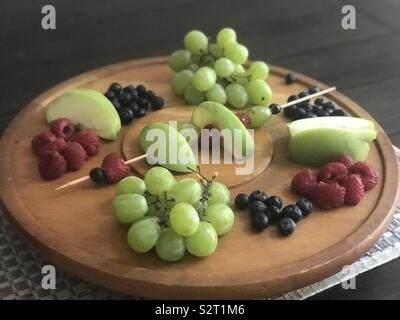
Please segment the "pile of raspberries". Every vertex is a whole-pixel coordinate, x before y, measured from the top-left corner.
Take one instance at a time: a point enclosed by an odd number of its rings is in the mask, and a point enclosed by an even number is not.
[[[354,163],[351,157],[344,155],[334,161],[326,164],[317,171],[310,169],[306,169],[299,172],[293,179],[291,183],[291,187],[294,192],[313,200],[319,208],[326,210],[339,207],[345,205],[349,205],[353,206],[358,204],[364,196],[365,192],[371,189],[377,184],[379,176],[375,170],[366,162],[358,162]]]

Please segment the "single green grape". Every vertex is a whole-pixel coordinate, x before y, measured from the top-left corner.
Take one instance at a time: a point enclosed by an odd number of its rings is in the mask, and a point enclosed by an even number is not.
[[[248,109],[247,112],[250,122],[251,129],[252,128],[259,128],[265,125],[272,115],[270,109],[266,106],[255,106]]]
[[[223,28],[218,32],[216,40],[219,47],[223,48],[234,43],[236,43],[237,36],[235,31],[231,28]]]
[[[117,184],[116,189],[116,194],[117,196],[123,194],[139,194],[143,195],[146,190],[146,187],[144,182],[141,178],[134,176],[128,176],[123,179]]]
[[[254,79],[256,80],[251,80],[247,87],[246,87],[249,98],[252,103],[256,105],[268,105],[271,99],[272,95],[272,91],[270,87],[264,80],[260,79]]]
[[[225,185],[220,182],[216,181],[213,181],[209,189],[209,192],[211,196],[208,198],[208,205],[210,205],[218,203],[228,204],[230,200],[230,193],[229,189]]]
[[[269,68],[267,64],[262,61],[257,61],[253,63],[252,63],[249,69],[249,73],[251,74],[253,80],[254,79],[260,79],[265,80],[268,76],[269,72]]]
[[[244,74],[246,71],[244,67],[242,66],[244,65],[239,64],[235,64],[235,69],[233,74],[235,75],[240,74]]]
[[[171,226],[174,231],[179,234],[183,236],[188,236],[194,233],[197,229],[199,225],[199,220],[200,222],[199,216],[196,210],[190,204],[184,203],[177,203],[171,210],[169,216]]]
[[[221,203],[217,203],[209,206],[208,207],[205,212],[204,215],[206,221],[210,222],[215,229],[218,235],[222,235],[227,233],[231,229],[234,222],[234,214],[231,208],[225,204]]]
[[[161,232],[158,240],[156,246],[156,251],[159,257],[163,260],[168,262],[172,262],[180,260],[184,256],[186,248],[185,242],[183,237],[175,232],[170,228],[164,228]]]
[[[202,194],[203,190],[201,184],[196,180],[192,178],[185,178],[180,180],[173,186],[171,190],[171,194],[174,199],[176,203],[187,203],[193,205],[201,199]]]
[[[173,80],[171,84],[174,92],[178,95],[183,95],[185,91],[185,89],[192,83],[193,73],[194,72],[188,69],[186,69],[176,73]]]
[[[165,168],[156,166],[150,169],[146,174],[144,179],[146,188],[151,194],[156,195],[161,195],[165,192],[169,192],[173,186],[176,182],[175,178],[170,171]]]
[[[225,105],[227,101],[227,96],[225,90],[221,84],[217,83],[213,86],[213,87],[206,92],[206,94],[207,100],[219,103]]]
[[[230,83],[225,89],[227,97],[227,100],[230,105],[236,108],[241,108],[245,107],[248,101],[248,95],[246,89],[241,85],[237,83]]]
[[[155,246],[158,240],[160,233],[160,226],[157,218],[153,217],[149,217],[138,221],[132,225],[129,229],[127,236],[128,246],[129,244],[130,248],[137,252],[142,253],[148,252],[150,250]]]
[[[235,70],[235,65],[230,59],[223,57],[216,60],[214,66],[215,73],[220,77],[228,77],[232,75]]]
[[[200,31],[196,30],[194,30],[187,33],[184,38],[184,44],[185,48],[191,52],[193,54],[201,54],[206,52],[208,47],[208,39],[206,35]]]
[[[199,257],[205,257],[211,255],[215,250],[217,246],[218,242],[218,236],[215,229],[210,223],[205,221],[201,221],[196,231],[192,235],[185,237],[186,246],[187,250],[193,255]]]
[[[126,225],[128,225],[141,218],[147,213],[148,209],[146,198],[142,195],[138,194],[123,194],[116,197],[113,202],[113,212],[119,223]]]
[[[181,49],[174,52],[169,56],[168,61],[170,68],[176,72],[180,71],[189,67],[191,63],[191,54],[189,51]]]
[[[238,43],[232,43],[225,48],[224,55],[235,63],[238,64],[243,64],[247,61],[248,57],[248,49],[244,46]]]
[[[197,105],[206,100],[206,98],[205,93],[198,90],[192,85],[189,85],[185,90],[184,96],[185,100],[188,104],[195,105]]]
[[[208,90],[216,83],[216,79],[217,77],[215,71],[211,68],[206,66],[199,69],[194,73],[192,81],[193,81],[193,86],[198,90],[203,92]]]

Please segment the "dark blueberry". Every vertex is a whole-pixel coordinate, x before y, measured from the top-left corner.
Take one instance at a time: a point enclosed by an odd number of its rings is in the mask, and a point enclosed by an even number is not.
[[[116,94],[114,95],[119,95],[122,89],[122,87],[119,83],[115,82],[113,83],[109,86],[109,90],[113,91]]]
[[[313,118],[318,117],[312,112],[307,112],[306,116],[304,117],[307,118]]]
[[[263,213],[262,212],[258,212],[251,217],[251,224],[254,230],[258,232],[260,232],[264,230],[268,225],[269,221],[267,216]]]
[[[287,102],[290,102],[298,99],[299,97],[296,95],[291,95],[287,98]]]
[[[236,208],[241,210],[246,209],[249,203],[249,199],[248,195],[244,193],[241,193],[237,195],[235,199],[235,204]]]
[[[312,112],[313,110],[313,106],[308,102],[304,102],[299,105],[307,112]]]
[[[107,90],[104,95],[107,99],[112,100],[117,96],[115,94],[114,91],[111,90]]]
[[[254,191],[250,194],[249,199],[250,202],[257,201],[265,202],[268,197],[267,196],[265,192],[259,190],[255,190],[257,191]]]
[[[312,211],[313,209],[313,205],[311,201],[305,198],[302,198],[296,202],[296,204],[300,209],[302,213],[302,216],[305,217],[309,215]]]
[[[281,217],[281,209],[276,206],[268,206],[265,212],[266,215],[271,223],[275,223],[279,221]]]
[[[105,177],[104,172],[101,168],[97,167],[91,170],[89,174],[91,180],[97,184],[101,184],[105,182]]]
[[[139,109],[139,108],[136,102],[131,102],[127,105],[127,109],[128,107],[133,113],[133,115],[136,115]]]
[[[309,94],[313,94],[319,92],[320,90],[320,88],[316,86],[314,86],[310,88],[309,87],[308,92]]]
[[[322,116],[323,117],[327,117],[331,116],[331,112],[329,111],[323,111]]]
[[[134,116],[132,110],[128,108],[121,108],[118,113],[119,113],[120,118],[121,122],[123,125],[128,124],[133,120]]]
[[[136,88],[136,92],[137,92],[139,97],[146,97],[147,91],[145,86],[140,84],[140,86],[139,84]]]
[[[346,116],[346,113],[341,109],[337,109],[333,111],[331,115],[334,116]]]
[[[135,91],[136,93],[136,91],[133,85],[131,84],[129,85],[125,87],[124,87],[122,91],[125,92],[127,92],[131,94],[132,95]]]
[[[292,234],[295,230],[296,226],[296,224],[292,219],[288,218],[285,218],[280,221],[278,226],[279,228],[280,233],[283,235],[288,235]]]
[[[287,84],[291,84],[295,82],[296,80],[296,78],[294,74],[293,73],[289,73],[285,76],[285,80]]]
[[[282,201],[280,197],[278,196],[273,196],[275,195],[268,197],[265,203],[268,206],[275,206],[279,208],[279,209],[282,208]]]
[[[319,110],[314,113],[317,117],[321,117],[325,116],[325,112],[323,110]]]
[[[275,115],[275,114],[279,114],[281,110],[281,108],[278,104],[274,103],[273,103],[269,105],[269,110],[270,108],[271,113]]]
[[[156,96],[156,93],[155,95],[154,91],[151,90],[147,91],[146,96],[146,97],[150,102],[151,98],[152,98]]]
[[[282,210],[282,216],[285,218],[289,218],[296,222],[299,222],[302,217],[302,213],[300,209],[297,205],[293,204],[292,204],[285,206]]]
[[[299,98],[303,98],[308,96],[309,94],[306,92],[303,91],[299,93],[298,96]]]
[[[293,114],[293,119],[297,120],[306,118],[307,113],[302,107],[298,107],[298,109],[297,107]]]
[[[122,107],[121,106],[118,100],[118,99],[114,98],[116,99],[111,100],[111,102],[115,108],[117,110],[118,110]]]
[[[335,110],[330,109],[326,109],[328,110],[323,111],[329,114],[329,117],[333,112]]]
[[[291,119],[293,119],[295,114],[296,108],[297,110],[297,105],[291,105],[293,106],[289,106],[284,108],[284,112],[285,116]]]
[[[132,100],[132,96],[131,94],[127,92],[123,92],[123,94],[122,92],[118,99],[121,105],[121,106],[125,107],[129,104],[130,104]]]
[[[164,99],[162,97],[158,96],[154,96],[150,98],[150,103],[151,105],[153,110],[157,110],[161,109],[164,105]]]
[[[322,105],[323,102],[324,104],[324,99],[322,98],[316,98],[314,102],[316,105]]]
[[[130,92],[132,98],[131,99],[132,102],[137,102],[137,101],[139,97],[137,92],[136,90],[132,92]]]
[[[332,102],[330,101],[326,101],[328,102],[324,102],[322,105],[325,112],[327,110],[331,109],[329,110],[334,110],[336,109],[336,105]]]
[[[313,108],[312,112],[313,111],[315,113],[323,111],[323,107],[320,105],[314,105]]]
[[[144,97],[140,97],[137,99],[137,103],[140,109],[141,108],[147,109],[149,104],[148,100]]]
[[[145,116],[147,114],[147,110],[143,108],[140,108],[137,113],[136,116],[137,118],[141,118]]]
[[[265,204],[261,201],[252,201],[254,202],[250,202],[249,205],[248,204],[250,214],[255,214],[259,212],[264,212],[266,209],[267,208]]]

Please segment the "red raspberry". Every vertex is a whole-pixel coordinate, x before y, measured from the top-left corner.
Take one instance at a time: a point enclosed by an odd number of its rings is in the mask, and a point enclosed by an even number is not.
[[[248,128],[250,127],[250,120],[248,114],[245,112],[236,112],[235,114],[247,129]]]
[[[73,124],[70,119],[64,118],[61,118],[54,120],[49,124],[50,130],[53,133],[58,137],[67,140],[71,137],[72,137],[75,131],[75,129]]]
[[[334,182],[330,183],[320,182],[312,189],[312,196],[319,208],[326,210],[333,208],[342,206],[344,204],[345,194],[346,191],[344,187],[340,186],[338,183]]]
[[[115,183],[119,181],[128,175],[129,171],[129,168],[127,164],[125,164],[125,160],[119,155],[115,153],[109,153],[104,159],[102,163],[101,168],[104,172],[105,176],[107,182],[111,184]]]
[[[72,139],[73,141],[78,143],[82,145],[88,155],[90,156],[94,155],[98,153],[100,149],[100,142],[99,138],[97,134],[94,130],[84,130],[75,135]]]
[[[356,205],[360,202],[364,195],[364,186],[361,179],[359,175],[355,174],[350,174],[339,183],[346,189],[344,203],[350,205]]]
[[[52,151],[47,153],[40,157],[39,164],[39,172],[43,179],[48,180],[52,180],[56,179],[60,177],[65,173],[66,169],[66,161],[64,157],[60,153],[56,151]]]
[[[356,162],[352,167],[350,171],[352,173],[357,174],[360,176],[364,186],[364,190],[367,191],[371,189],[377,184],[379,176],[378,174],[368,163],[364,162]]]
[[[337,162],[331,162],[326,164],[321,168],[320,168],[318,176],[318,181],[326,182],[328,183],[333,182],[337,182],[344,178],[348,175],[348,171],[344,164]]]
[[[56,138],[56,137],[53,133],[49,132],[45,132],[38,135],[32,140],[31,145],[37,155],[41,149],[43,147],[50,142],[54,141]]]
[[[292,190],[296,193],[300,195],[306,196],[306,197],[311,195],[312,188],[317,184],[317,180],[316,173],[310,169],[305,169],[301,171],[292,179],[291,186]]]
[[[334,160],[334,162],[339,162],[345,165],[345,166],[349,171],[353,164],[353,158],[352,160],[351,156],[345,155],[343,155]]]
[[[61,138],[57,138],[51,142],[48,143],[40,149],[39,154],[39,156],[41,156],[48,152],[56,151],[61,152],[65,146],[66,144],[65,140]]]
[[[85,161],[86,161],[88,157],[85,150],[84,149],[79,143],[73,142],[69,142],[62,151],[62,153],[65,158],[67,163],[67,167],[68,171],[76,171],[80,169]]]

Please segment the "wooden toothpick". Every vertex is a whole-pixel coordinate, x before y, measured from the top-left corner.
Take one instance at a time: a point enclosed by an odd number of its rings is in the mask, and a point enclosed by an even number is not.
[[[330,87],[330,88],[322,90],[316,93],[308,95],[302,98],[297,99],[286,103],[279,106],[282,108],[288,107],[299,103],[310,99],[315,97],[323,95],[332,91],[336,91],[336,87]]]
[[[69,182],[63,185],[58,187],[55,189],[56,191],[81,183],[85,181],[90,180],[90,176],[88,175]],[[142,155],[125,161],[125,164],[130,164],[140,160],[146,158],[146,154],[144,154]]]

